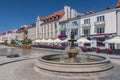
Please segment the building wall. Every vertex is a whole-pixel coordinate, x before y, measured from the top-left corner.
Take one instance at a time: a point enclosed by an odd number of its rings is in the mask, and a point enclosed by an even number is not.
[[[42,25],[43,21],[40,20],[39,17],[37,18],[36,27],[36,33],[37,37],[39,37],[41,39],[49,39],[49,38],[53,39],[57,38],[60,33],[59,27],[60,28],[59,22],[65,20],[67,20],[73,17],[76,17],[78,14],[75,10],[70,8],[69,6],[65,6],[64,9],[64,14],[60,19],[60,20],[55,21],[43,24]]]
[[[64,22],[60,22],[59,25],[60,25],[59,28],[65,28],[66,30],[66,34],[69,39],[71,36],[71,31],[77,29],[78,29],[78,33],[77,31],[74,31],[78,34],[75,35],[75,39],[79,39],[80,37],[80,20],[76,18],[74,19],[68,20]]]
[[[97,22],[97,18],[98,16],[105,16],[105,25],[103,25],[103,27],[105,27],[105,34],[109,34],[109,33],[116,33],[116,11],[113,9],[112,10],[108,10],[108,11],[102,11],[102,12],[98,12],[98,13],[93,14],[92,15],[90,14],[90,15],[87,15],[82,17],[82,16],[80,21],[81,22],[81,25],[82,27],[81,27],[83,29],[84,26],[83,25],[84,24],[84,21],[85,19],[90,19],[90,27],[89,27],[90,28],[90,35],[95,35],[96,34],[95,28],[97,27],[95,26],[95,22]],[[83,35],[83,30],[81,31],[81,33]],[[101,25],[102,26],[102,25]]]
[[[68,20],[68,19],[76,17],[76,16],[80,14],[75,10],[68,6],[64,6],[64,10],[65,14],[64,15],[60,20],[61,21]]]
[[[116,10],[118,11],[116,12],[117,16],[117,35],[120,35],[120,8]]]
[[[40,35],[41,32],[40,31],[40,24],[44,22],[40,21],[40,20],[39,16],[37,17],[36,26],[36,33],[35,31],[36,35],[36,38],[40,38],[41,33]]]
[[[59,31],[59,27],[57,26],[59,26],[57,21],[54,21],[56,22],[52,22],[44,25],[39,26],[40,31],[39,36],[40,34],[40,39],[47,39],[51,38],[52,39],[56,38],[59,32],[58,29]]]
[[[3,41],[8,40],[8,35],[4,34],[3,36],[2,34],[2,41],[5,42]]]
[[[13,32],[9,34],[9,40],[16,40],[17,38],[17,33],[15,32]]]
[[[35,40],[36,38],[36,27],[35,27],[28,29],[28,39]]]
[[[19,34],[18,32],[18,40],[23,40],[22,33],[21,31]]]

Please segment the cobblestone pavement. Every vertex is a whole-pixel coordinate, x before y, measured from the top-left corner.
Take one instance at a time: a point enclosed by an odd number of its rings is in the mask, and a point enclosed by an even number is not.
[[[0,66],[0,80],[65,80],[56,76],[57,77],[47,76],[46,76],[35,71],[33,68],[37,59],[31,59],[29,60],[25,60],[11,63],[3,65]],[[104,77],[100,77],[87,79],[64,79],[67,80],[120,80],[120,76],[119,78],[120,72],[120,59],[111,59],[112,64],[113,62],[114,69],[113,67],[112,72],[111,74]],[[27,56],[29,58],[31,56],[33,57],[34,55],[39,56],[46,54],[53,53],[57,54],[58,53],[62,53],[60,52],[53,51],[41,50],[24,50],[24,51],[21,49],[11,48],[13,49],[8,52],[10,53],[6,52],[8,51],[2,52],[0,48],[0,56],[4,54],[4,55],[8,54],[7,55],[11,53],[11,54],[14,53],[21,53],[23,57],[24,55],[24,57]],[[8,61],[8,58],[4,57],[6,56],[1,56],[3,57],[0,57],[0,62],[3,62],[4,60]],[[111,55],[110,55],[111,57],[113,56]],[[14,59],[15,60],[18,58]]]
[[[0,66],[0,80],[65,80],[61,78],[57,78],[57,76],[55,77],[45,76],[39,73],[35,72],[33,68],[35,64],[35,61],[38,59],[31,59],[33,60],[28,60],[16,62]],[[112,59],[111,61],[113,62],[114,67],[111,74],[107,76],[103,77],[88,79],[80,79],[83,80],[120,80],[120,76],[119,78],[120,72],[120,61],[116,59]],[[65,79],[66,80],[79,80],[77,79]]]
[[[0,46],[0,56],[4,56],[12,54],[19,54],[21,56],[26,56],[35,55],[44,54],[48,53],[46,54],[53,53],[61,53],[56,51],[51,51],[53,52],[43,49],[42,50],[38,49],[32,49],[30,50],[18,48],[8,47],[3,47],[1,48]]]

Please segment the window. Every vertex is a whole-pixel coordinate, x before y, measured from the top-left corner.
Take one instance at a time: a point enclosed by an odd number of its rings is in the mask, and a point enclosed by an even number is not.
[[[78,35],[78,28],[74,28],[70,30],[73,31],[75,36]]]
[[[72,22],[73,26],[78,26],[78,25],[77,21],[73,21],[75,22]]]
[[[59,16],[56,16],[56,20],[60,19],[59,18]]]
[[[104,16],[98,16],[97,18],[97,22],[105,21],[105,20]]]
[[[44,26],[44,31],[46,31],[46,26]]]
[[[61,31],[61,34],[65,34],[67,32],[65,31]]]
[[[97,28],[96,30],[98,34],[104,33],[104,28]]]
[[[89,35],[90,33],[90,29],[84,29],[83,31],[84,35]]]
[[[84,24],[90,24],[90,19],[85,19],[84,22]]]
[[[105,38],[99,38],[95,39],[97,40],[97,46],[104,46],[106,44],[102,43],[105,41]]]
[[[57,28],[57,26],[55,26],[55,31]]]
[[[51,32],[51,37],[53,37],[53,32]]]
[[[57,24],[55,23],[54,22],[55,30],[57,30]]]
[[[110,49],[115,49],[115,44],[108,44],[110,45]]]
[[[75,35],[78,35],[78,28],[76,28],[75,31]]]
[[[61,24],[62,28],[66,27],[66,26],[65,22],[64,24]]]
[[[43,27],[41,27],[41,32],[43,32]]]
[[[52,21],[54,21],[54,17],[52,17]]]

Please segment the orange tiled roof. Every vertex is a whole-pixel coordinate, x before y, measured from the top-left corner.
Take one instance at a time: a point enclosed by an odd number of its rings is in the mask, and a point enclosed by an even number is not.
[[[23,30],[27,30],[31,28],[31,26],[27,26],[26,28],[25,26]]]
[[[118,0],[118,2],[116,6],[116,7],[120,7],[120,0]]]
[[[53,17],[60,16],[61,18],[64,14],[64,10],[62,10],[60,11],[55,13],[45,17],[40,17],[40,20],[43,20],[41,21],[49,19]]]

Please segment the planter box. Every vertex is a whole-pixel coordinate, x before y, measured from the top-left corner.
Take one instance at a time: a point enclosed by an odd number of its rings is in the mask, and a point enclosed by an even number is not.
[[[15,44],[11,44],[12,47],[15,47]]]
[[[27,45],[26,44],[26,49],[31,49],[31,46]]]
[[[22,49],[31,49],[31,46],[29,45],[24,45],[23,44]]]

